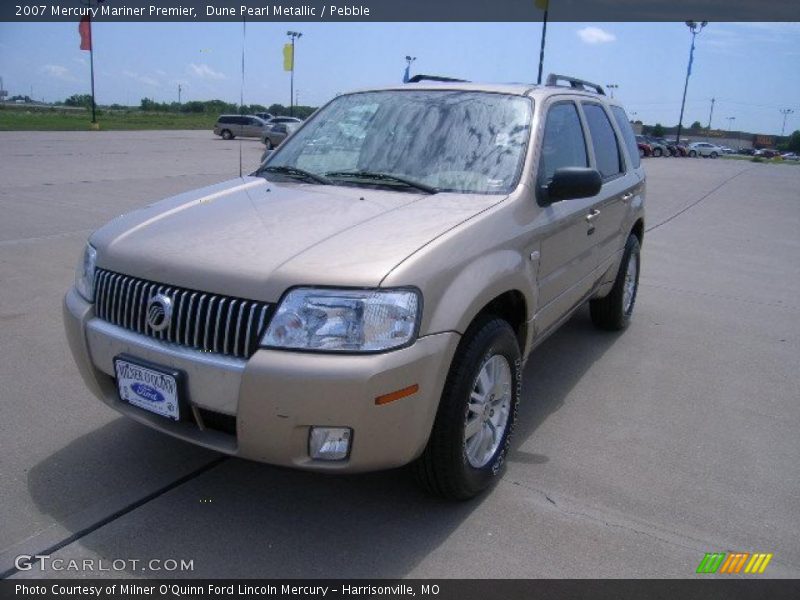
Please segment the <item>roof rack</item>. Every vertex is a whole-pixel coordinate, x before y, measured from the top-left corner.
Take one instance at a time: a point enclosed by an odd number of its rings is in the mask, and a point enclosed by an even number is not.
[[[601,85],[565,75],[549,74],[546,83],[547,86],[562,87],[566,87],[557,83],[561,81],[568,83],[568,87],[595,92],[601,95],[606,95]]]
[[[425,81],[452,82],[468,82],[467,80],[442,76],[432,75],[419,74],[408,79],[407,83],[419,83]]]

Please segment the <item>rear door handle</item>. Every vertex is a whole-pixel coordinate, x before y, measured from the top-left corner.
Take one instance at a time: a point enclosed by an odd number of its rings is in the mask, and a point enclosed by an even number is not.
[[[586,215],[585,220],[589,223],[590,223],[600,215],[600,211],[597,209],[593,209],[590,213]]]

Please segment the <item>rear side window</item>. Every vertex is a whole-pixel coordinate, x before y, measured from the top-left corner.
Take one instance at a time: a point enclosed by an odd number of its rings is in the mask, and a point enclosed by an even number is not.
[[[629,120],[624,110],[620,107],[612,105],[611,110],[618,127],[621,132],[633,168],[638,168],[641,162],[637,142],[639,136],[635,136]]]
[[[600,104],[584,103],[583,107],[591,136],[598,170],[605,181],[618,175],[622,172],[621,158],[616,136],[606,113]]]
[[[552,105],[548,112],[543,139],[539,169],[539,181],[542,186],[550,181],[558,168],[565,167],[589,167],[585,138],[575,103],[569,102],[563,102]]]
[[[231,117],[220,117],[217,121],[221,124],[229,124],[233,122],[233,118]]]

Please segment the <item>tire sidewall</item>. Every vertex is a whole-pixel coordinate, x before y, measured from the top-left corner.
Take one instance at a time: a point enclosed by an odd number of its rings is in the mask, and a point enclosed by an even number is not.
[[[638,296],[639,277],[641,272],[641,262],[640,245],[636,236],[631,235],[627,241],[620,270],[618,274],[619,296],[619,309],[623,327],[627,327],[631,320]],[[637,260],[636,280],[633,297],[629,309],[626,311],[624,304],[624,282],[630,260]]]
[[[233,135],[228,129],[222,131],[221,135],[223,139],[228,140],[229,140],[233,139]]]
[[[503,323],[506,327],[496,326],[497,320],[486,325],[498,327],[487,338],[483,351],[466,357],[469,376],[456,382],[452,399],[458,403],[458,415],[462,424],[458,444],[459,468],[463,479],[470,490],[479,491],[487,487],[502,471],[509,448],[515,425],[521,391],[521,358],[517,342],[510,327]],[[468,413],[468,401],[478,374],[485,363],[496,354],[502,356],[508,361],[512,378],[512,395],[507,424],[500,443],[491,460],[484,467],[476,468],[469,463],[466,453],[464,430]],[[478,335],[484,332],[480,330]]]

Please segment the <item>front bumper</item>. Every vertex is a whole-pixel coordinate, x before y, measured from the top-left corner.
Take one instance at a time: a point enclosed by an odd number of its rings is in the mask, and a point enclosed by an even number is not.
[[[322,471],[353,472],[390,468],[406,464],[421,454],[428,440],[447,374],[460,336],[452,332],[421,337],[410,347],[382,354],[345,355],[259,350],[247,361],[209,354],[167,343],[120,328],[94,317],[93,306],[71,289],[64,298],[64,321],[69,345],[85,383],[100,400],[124,414],[171,435],[231,455],[279,465]],[[189,421],[174,422],[119,400],[114,379],[113,357],[123,353],[186,373],[186,391],[193,418]],[[350,455],[343,461],[312,460],[307,452],[310,426],[352,427],[353,431]],[[376,397],[416,384],[420,387],[415,394],[384,405],[374,405]]]

